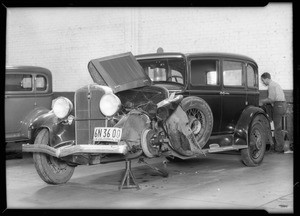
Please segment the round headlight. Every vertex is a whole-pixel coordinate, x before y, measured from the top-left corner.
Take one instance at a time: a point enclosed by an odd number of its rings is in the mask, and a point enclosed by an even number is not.
[[[54,100],[52,108],[54,113],[57,117],[61,119],[66,117],[72,110],[73,109],[73,105],[71,101],[67,98],[63,97],[60,97]]]
[[[121,102],[119,98],[115,95],[111,93],[107,94],[106,94],[103,96],[102,97],[99,104],[100,110],[101,111],[103,115],[108,116],[112,116],[118,112],[121,106]]]

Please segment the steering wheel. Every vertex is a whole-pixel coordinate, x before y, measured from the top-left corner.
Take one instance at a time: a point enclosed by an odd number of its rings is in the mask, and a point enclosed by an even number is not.
[[[168,76],[167,81],[170,81],[171,80],[172,82],[172,78],[175,78],[175,80],[178,84],[179,83],[178,80],[178,78],[183,80],[183,78],[181,76],[177,75],[173,75],[169,77]]]

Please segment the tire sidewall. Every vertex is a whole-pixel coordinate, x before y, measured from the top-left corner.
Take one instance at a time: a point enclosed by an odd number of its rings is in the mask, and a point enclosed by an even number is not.
[[[257,119],[254,119],[249,129],[248,140],[248,148],[244,149],[241,150],[242,159],[245,165],[250,166],[257,166],[261,164],[263,160],[266,149],[266,144],[267,138],[265,133],[264,130],[263,124],[259,121]],[[252,145],[251,135],[254,130],[258,130],[260,134],[262,139],[262,143],[260,155],[256,158],[253,157],[251,151],[251,146],[249,145]]]
[[[53,184],[60,184],[65,183],[72,177],[74,170],[75,167],[70,166],[65,162],[59,159],[57,159],[58,163],[62,163],[61,164],[64,168],[59,173],[54,171],[52,167],[58,168],[55,163],[50,162],[53,161],[53,156],[48,155],[44,153],[33,153],[33,160],[37,171],[39,175],[46,183]],[[42,129],[38,134],[36,137],[34,144],[40,144],[49,145],[49,131],[46,129]]]

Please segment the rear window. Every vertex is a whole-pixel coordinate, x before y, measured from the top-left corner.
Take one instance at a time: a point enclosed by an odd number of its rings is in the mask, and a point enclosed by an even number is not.
[[[5,91],[15,91],[28,92],[33,90],[33,88],[32,75],[24,74],[6,74],[5,87]]]

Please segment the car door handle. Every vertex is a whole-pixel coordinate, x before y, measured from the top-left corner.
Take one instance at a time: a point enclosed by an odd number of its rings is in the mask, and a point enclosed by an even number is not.
[[[231,93],[222,91],[221,90],[220,95],[229,95]]]

